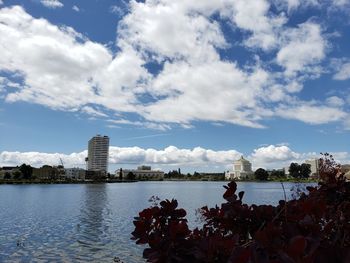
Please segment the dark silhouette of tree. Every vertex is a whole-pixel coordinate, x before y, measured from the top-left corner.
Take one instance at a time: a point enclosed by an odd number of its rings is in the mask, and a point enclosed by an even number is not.
[[[6,172],[4,176],[4,179],[11,179],[11,174],[8,172]]]
[[[260,168],[256,170],[254,174],[256,179],[258,180],[265,181],[268,179],[268,173],[265,169],[261,168]]]
[[[31,179],[33,172],[33,168],[29,165],[23,164],[19,167],[19,171],[20,170],[22,174],[24,179]]]
[[[19,171],[15,171],[13,174],[13,178],[16,179],[20,179],[20,178],[22,175],[23,174]]]
[[[311,173],[311,165],[309,164],[304,163],[300,165],[300,174],[302,178],[309,178],[309,177]]]
[[[122,168],[120,168],[119,175],[119,180],[122,180],[123,178],[123,172]]]
[[[133,172],[129,172],[127,175],[127,179],[130,180],[135,180],[135,178],[136,178],[134,173]]]
[[[290,176],[291,176],[295,178],[300,178],[301,174],[300,176],[300,165],[297,163],[291,163],[289,168],[289,172]]]

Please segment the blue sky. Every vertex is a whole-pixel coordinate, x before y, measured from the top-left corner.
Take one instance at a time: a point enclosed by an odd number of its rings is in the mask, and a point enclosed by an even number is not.
[[[165,170],[180,167],[187,171],[201,170],[220,171],[229,168],[233,160],[242,154],[248,157],[255,167],[278,168],[289,163],[319,156],[319,152],[332,152],[341,163],[350,162],[350,1],[346,0],[226,0],[218,1],[170,0],[122,1],[96,0],[87,1],[37,0],[20,1],[0,0],[0,131],[0,165],[13,165],[25,162],[38,166],[46,163],[58,164],[60,156],[70,166],[82,166],[88,139],[96,134],[110,135],[111,141],[110,170],[144,164]]]

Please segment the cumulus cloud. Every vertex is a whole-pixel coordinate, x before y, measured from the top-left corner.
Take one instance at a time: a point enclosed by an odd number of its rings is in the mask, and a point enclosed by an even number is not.
[[[307,23],[300,24],[298,28],[289,29],[284,32],[282,41],[286,43],[279,51],[277,55],[277,63],[285,68],[285,72],[287,76],[291,76],[296,73],[302,71],[309,71],[309,65],[313,66],[319,62],[325,57],[326,43],[324,39],[321,34],[321,30],[320,25],[316,24],[312,22],[305,22]]]
[[[64,6],[63,3],[59,2],[61,1],[55,0],[41,0],[40,2],[45,6],[49,8],[54,8],[52,9],[59,8],[60,8]]]
[[[289,147],[285,145],[277,146],[279,145],[268,145],[253,150],[253,153],[248,157],[251,161],[255,169],[262,167],[268,169],[272,169],[281,168],[289,166],[291,162],[303,163],[306,160],[312,159],[316,159],[321,157],[320,153],[313,152],[309,152],[299,153],[294,151]],[[337,163],[346,164],[350,163],[350,152],[330,152],[333,156]]]
[[[91,41],[70,27],[54,25],[44,19],[33,18],[20,6],[0,9],[0,35],[6,35],[0,42],[3,51],[0,60],[0,70],[17,76],[17,90],[4,86],[0,89],[7,102],[28,101],[46,106],[52,109],[76,112],[80,111],[95,117],[109,117],[117,124],[168,130],[176,124],[191,128],[194,121],[206,121],[214,123],[229,123],[257,128],[266,127],[261,123],[267,118],[292,118],[292,114],[287,114],[281,111],[289,109],[298,116],[293,118],[308,123],[318,124],[341,119],[345,113],[340,104],[324,106],[319,102],[300,102],[295,95],[303,89],[303,81],[322,72],[319,65],[326,55],[327,42],[320,25],[315,22],[307,21],[295,27],[288,26],[285,12],[272,12],[270,1],[258,0],[251,3],[242,0],[204,1],[173,1],[167,0],[153,1],[149,0],[144,2],[131,1],[128,7],[128,13],[120,20],[116,42],[119,51],[114,53],[102,44]],[[222,58],[220,50],[229,50],[236,42],[225,38],[222,22],[241,32],[238,42],[252,52],[256,49],[276,57],[273,61],[261,61],[258,57],[248,65],[240,65],[235,61]],[[148,62],[159,65],[159,71],[155,75],[147,66]],[[137,122],[126,118],[122,113],[132,113],[139,116]],[[273,71],[265,63],[274,63],[283,69],[279,72]],[[278,106],[288,104],[292,92],[297,106]],[[311,114],[303,114],[306,109],[311,109]],[[327,112],[323,117],[315,116]],[[122,118],[114,120],[115,115]],[[334,113],[335,117],[329,118]]]
[[[301,154],[297,153],[293,151],[287,146],[283,145],[282,146],[268,145],[270,146],[265,146],[255,149],[254,150],[250,157],[255,168],[261,167],[268,168],[274,168],[279,167],[281,168],[287,165],[291,162],[300,159]]]
[[[174,146],[169,146],[162,150],[151,149],[145,149],[138,147],[115,147],[111,146],[109,152],[109,163],[112,165],[134,165],[145,164],[161,166],[174,166],[197,167],[202,165],[209,166],[224,166],[229,164],[240,156],[240,153],[234,150],[222,151],[215,151],[198,147],[191,149],[180,149]],[[85,163],[84,159],[87,155],[87,151],[83,151],[78,153],[67,154],[51,153],[29,152],[9,152],[5,151],[0,153],[0,166],[19,165],[23,163],[30,164],[34,166],[39,167],[45,164],[54,165],[58,165],[61,157],[66,167],[77,166],[84,167]]]
[[[11,8],[2,8],[0,14],[0,20],[2,24],[0,28],[0,34],[8,37],[0,39],[0,45],[5,47],[0,60],[0,69],[11,72],[15,72],[23,77],[24,86],[17,91],[8,93],[5,99],[9,102],[14,102],[20,100],[29,101],[40,104],[56,109],[75,111],[90,103],[103,105],[115,110],[130,110],[135,99],[135,95],[126,89],[133,89],[139,80],[138,75],[146,75],[144,69],[137,70],[143,62],[139,58],[133,51],[126,50],[114,59],[110,51],[102,45],[85,39],[71,28],[54,26],[44,19],[35,19],[25,12],[21,7],[16,6]]]
[[[223,171],[228,169],[232,169],[233,162],[238,159],[242,155],[239,151],[235,150],[216,151],[200,147],[196,147],[192,149],[181,149],[174,146],[169,146],[163,149],[156,149],[150,148],[146,149],[138,147],[119,147],[111,146],[109,150],[109,159],[110,169],[116,169],[120,167],[135,167],[142,164],[147,164],[156,167],[160,167],[165,170],[177,167],[187,170],[202,169],[201,171]],[[35,167],[40,167],[45,164],[52,165],[56,165],[60,164],[60,158],[63,160],[65,167],[85,167],[85,158],[87,155],[87,150],[69,154],[34,152],[10,152],[6,151],[0,152],[0,166],[6,166],[19,165],[23,163],[30,164]],[[286,166],[293,162],[297,162],[301,163],[308,159],[321,157],[318,153],[297,153],[285,145],[269,145],[254,149],[252,153],[246,157],[252,164],[254,169],[261,167],[270,169],[275,168],[281,168]],[[347,152],[333,152],[335,159],[343,164],[350,162],[350,154]]]

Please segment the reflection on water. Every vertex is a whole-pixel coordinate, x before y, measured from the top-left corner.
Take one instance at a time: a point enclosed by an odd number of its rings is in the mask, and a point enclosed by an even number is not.
[[[55,185],[0,185],[0,211],[1,215],[0,230],[0,262],[112,262],[115,256],[126,262],[142,262],[142,247],[136,246],[130,238],[130,234],[133,230],[133,218],[140,211],[149,206],[148,200],[150,196],[155,195],[163,199],[177,198],[179,205],[187,210],[190,227],[196,226],[196,219],[195,210],[205,205],[212,206],[223,202],[222,195],[224,191],[222,187],[223,182],[141,182],[129,184]],[[244,201],[248,203],[269,204],[277,204],[278,200],[283,198],[283,190],[280,183],[238,183],[238,191],[245,191]],[[284,184],[288,197],[292,193],[288,190],[293,186],[292,182]]]
[[[96,185],[92,185],[85,185],[83,196],[83,204],[80,210],[79,219],[76,228],[76,235],[75,237],[76,241],[73,245],[77,252],[76,260],[84,260],[82,261],[94,260],[101,261],[107,256],[103,250],[112,241],[109,234],[109,227],[112,220],[106,192],[106,184]],[[112,254],[108,257],[112,258]]]

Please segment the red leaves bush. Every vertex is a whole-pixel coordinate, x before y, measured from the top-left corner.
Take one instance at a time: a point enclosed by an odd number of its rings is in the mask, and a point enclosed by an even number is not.
[[[244,192],[240,192],[236,195],[237,186],[235,182],[231,182],[224,186],[226,190],[223,196],[226,201],[219,207],[210,208],[206,207],[201,208],[201,213],[204,219],[204,227],[189,230],[185,217],[187,211],[178,208],[177,200],[166,200],[139,213],[134,222],[135,228],[132,239],[136,240],[136,244],[148,244],[149,247],[144,250],[143,256],[150,262],[277,262],[345,262],[350,262],[350,183],[345,181],[339,172],[339,168],[327,153],[322,161],[321,174],[322,181],[318,187],[308,187],[309,194],[304,194],[297,200],[286,201],[281,200],[277,206],[263,205],[247,205],[242,202]]]

